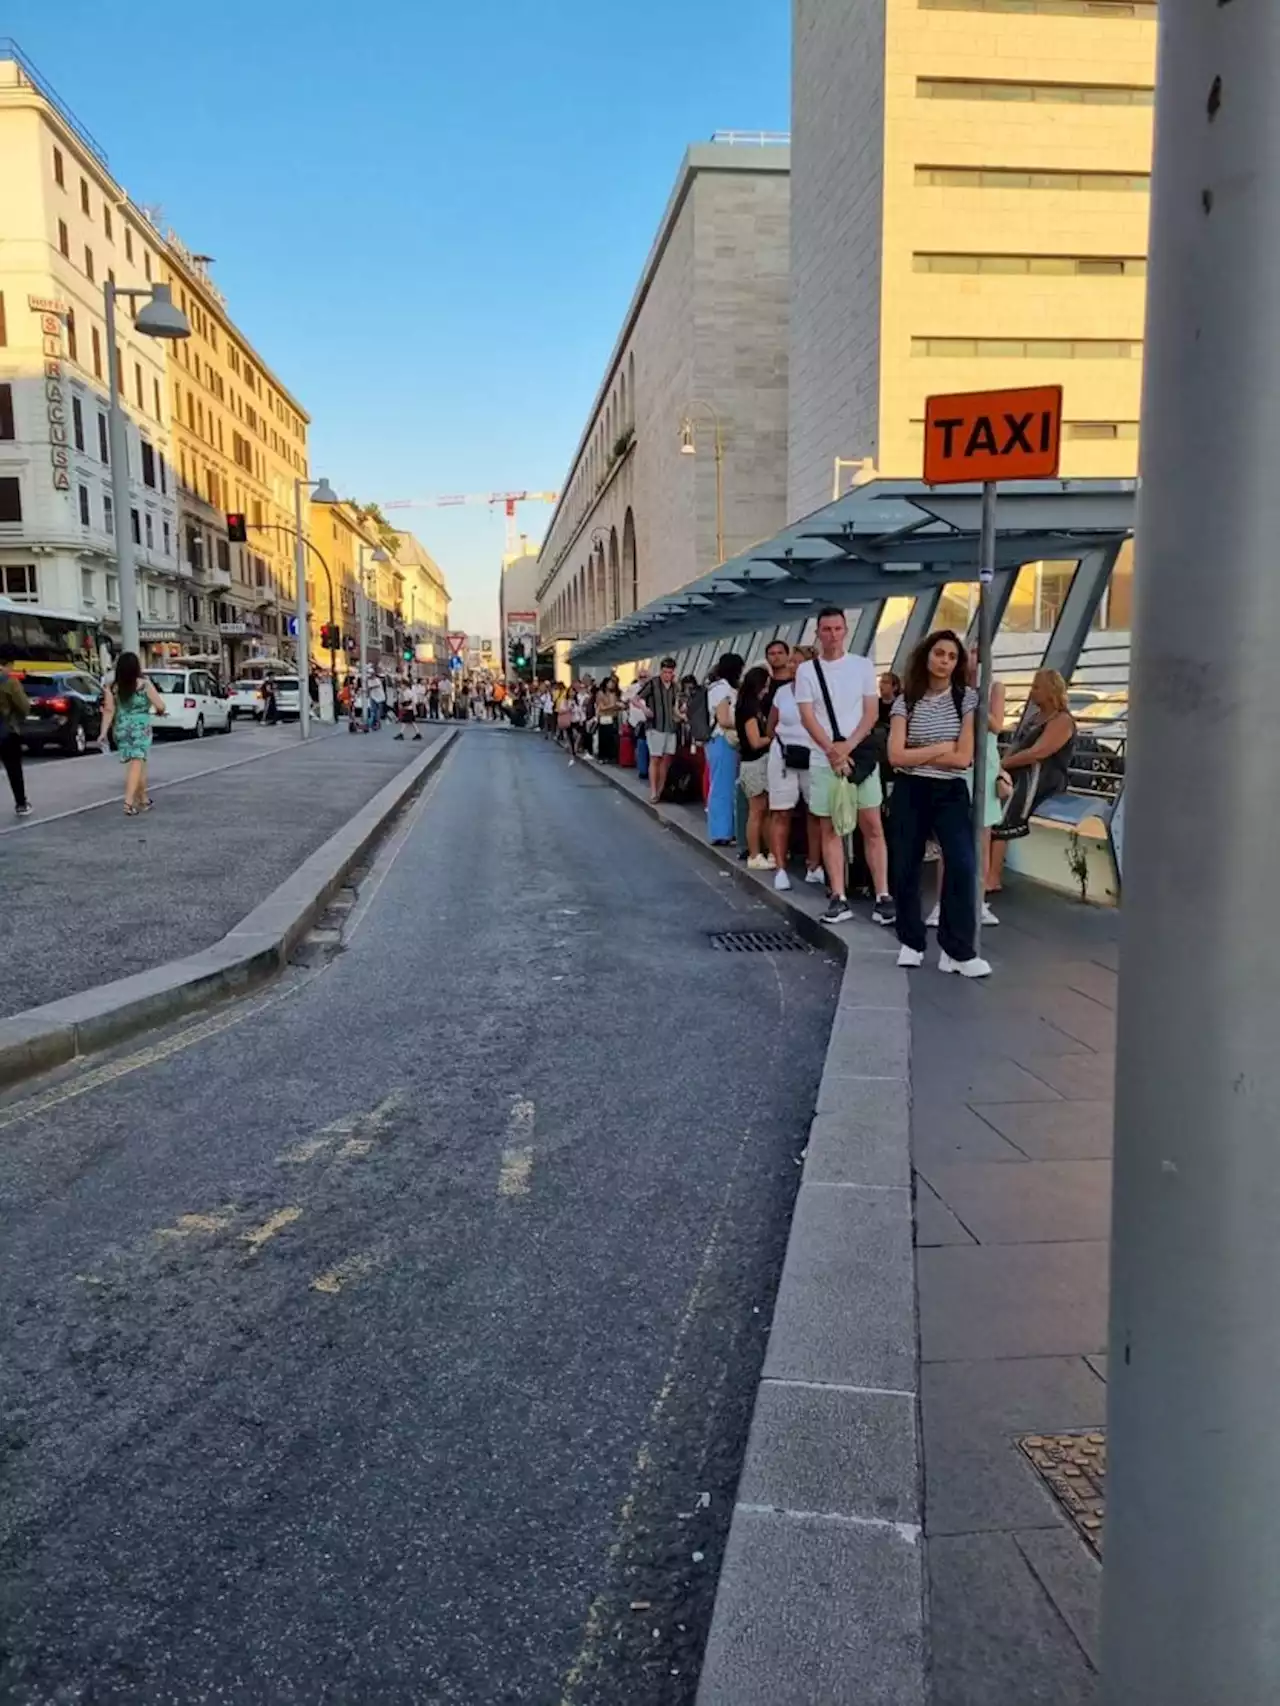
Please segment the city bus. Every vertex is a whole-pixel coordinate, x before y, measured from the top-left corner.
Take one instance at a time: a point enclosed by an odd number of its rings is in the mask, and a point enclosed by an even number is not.
[[[38,605],[19,602],[0,596],[0,664],[12,668],[73,668],[99,678],[109,666],[110,654],[102,624],[90,618],[70,618]]]

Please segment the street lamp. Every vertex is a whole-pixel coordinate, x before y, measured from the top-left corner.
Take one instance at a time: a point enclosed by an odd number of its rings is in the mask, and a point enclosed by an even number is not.
[[[294,481],[295,499],[295,523],[296,647],[299,677],[299,730],[302,741],[308,738],[310,717],[308,616],[305,573],[304,544],[302,530],[302,493],[305,487],[310,491],[312,504],[335,505],[341,502],[326,479],[310,480],[305,477],[296,477]]]
[[[104,311],[106,327],[109,401],[108,424],[116,560],[121,612],[122,651],[140,651],[137,590],[133,544],[127,444],[127,423],[120,396],[120,368],[115,321],[116,299],[144,300],[133,322],[138,332],[154,338],[174,340],[189,337],[192,331],[186,315],[173,303],[169,286],[161,284],[145,288],[121,288],[108,278],[104,285]]]
[[[723,488],[723,436],[720,416],[714,407],[704,400],[694,398],[687,405],[681,428],[680,454],[692,457],[697,455],[694,416],[695,411],[704,411],[713,423],[716,490],[716,534],[717,566],[724,561]]]

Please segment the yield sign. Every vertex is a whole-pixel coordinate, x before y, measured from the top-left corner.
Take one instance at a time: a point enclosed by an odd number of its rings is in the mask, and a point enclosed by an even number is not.
[[[461,657],[466,647],[468,636],[464,633],[450,633],[446,636],[451,656]]]

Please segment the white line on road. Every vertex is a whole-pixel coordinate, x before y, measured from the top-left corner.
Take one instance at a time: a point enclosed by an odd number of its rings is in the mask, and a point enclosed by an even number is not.
[[[534,1102],[517,1095],[513,1100],[508,1122],[507,1141],[502,1153],[497,1193],[504,1198],[528,1195],[531,1189],[534,1154],[532,1140],[536,1114]]]

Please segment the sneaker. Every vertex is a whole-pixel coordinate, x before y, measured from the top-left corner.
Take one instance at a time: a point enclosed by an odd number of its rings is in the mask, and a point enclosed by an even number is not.
[[[783,892],[788,891],[793,887],[788,872],[784,869],[779,869],[776,873],[773,885],[776,891]]]
[[[20,805],[15,808],[17,817],[26,817],[31,815],[33,809],[29,803]]]
[[[777,870],[777,862],[771,852],[765,855],[767,868],[773,870]]]
[[[924,921],[926,929],[937,929],[940,924],[940,903],[936,903]]]
[[[920,967],[924,961],[924,952],[913,949],[904,944],[900,949],[897,960],[898,967],[906,969],[912,969]]]
[[[896,910],[893,900],[887,896],[880,896],[876,900],[872,913],[872,920],[883,926],[893,926],[896,922],[897,917]]]
[[[984,926],[996,926],[1001,922],[988,903],[984,901],[982,906],[981,921]]]
[[[817,886],[825,886],[827,881],[824,869],[820,867],[815,869],[807,869],[804,880],[806,884]]]
[[[938,968],[943,973],[955,973],[965,978],[974,979],[990,976],[991,971],[990,963],[976,956],[964,961],[956,961],[945,953],[940,953]]]
[[[576,757],[571,756],[569,760],[569,767],[573,767],[576,762]]]
[[[763,854],[748,857],[747,861],[748,869],[762,871],[766,871],[774,868],[772,862]]]
[[[841,924],[850,921],[854,916],[846,898],[842,896],[837,896],[832,899],[820,919],[821,923],[829,925]]]

